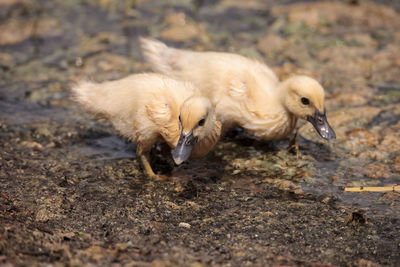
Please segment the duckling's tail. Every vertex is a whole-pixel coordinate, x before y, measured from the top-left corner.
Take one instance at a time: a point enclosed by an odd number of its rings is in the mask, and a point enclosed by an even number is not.
[[[93,106],[93,102],[92,102],[94,91],[95,83],[88,81],[80,81],[80,82],[73,84],[70,88],[72,93],[72,97],[71,98],[75,101],[79,103],[87,108],[89,108]]]
[[[141,37],[139,39],[141,47],[142,52],[145,59],[151,66],[154,71],[167,75],[173,76],[174,56],[176,53],[176,49],[169,47],[165,44],[157,40]]]
[[[88,81],[81,81],[71,86],[72,99],[80,104],[88,110],[93,113],[105,113],[104,106],[104,102],[106,102],[107,94],[101,90],[101,85],[94,82]]]

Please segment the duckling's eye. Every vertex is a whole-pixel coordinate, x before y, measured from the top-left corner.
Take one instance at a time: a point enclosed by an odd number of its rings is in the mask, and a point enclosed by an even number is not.
[[[201,119],[198,123],[198,126],[203,126],[205,123],[205,119]]]
[[[307,105],[311,104],[310,103],[309,99],[304,97],[302,97],[301,100],[302,104]]]
[[[181,124],[181,116],[179,114],[179,121]]]

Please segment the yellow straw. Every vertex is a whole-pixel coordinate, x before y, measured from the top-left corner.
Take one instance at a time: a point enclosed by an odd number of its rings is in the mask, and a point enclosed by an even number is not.
[[[388,192],[392,191],[396,192],[400,192],[400,185],[394,185],[396,186],[391,186],[373,187],[362,187],[364,186],[358,187],[348,187],[344,189],[344,191],[351,192]]]

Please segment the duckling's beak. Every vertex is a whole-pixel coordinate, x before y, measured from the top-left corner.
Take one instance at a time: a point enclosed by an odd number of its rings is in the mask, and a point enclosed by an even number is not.
[[[325,110],[324,113],[320,113],[318,109],[316,109],[314,116],[308,116],[307,119],[314,127],[320,135],[323,138],[327,140],[333,139],[337,138],[335,133],[329,124],[327,120]]]
[[[172,156],[176,164],[178,165],[187,160],[189,157],[193,148],[196,143],[198,139],[198,138],[193,136],[193,130],[192,130],[188,133],[186,135],[182,129],[178,143],[176,147],[172,152]]]

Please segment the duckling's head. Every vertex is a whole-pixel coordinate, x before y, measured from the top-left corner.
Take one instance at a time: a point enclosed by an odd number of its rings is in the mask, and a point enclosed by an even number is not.
[[[337,138],[329,124],[326,117],[324,105],[324,90],[320,84],[315,80],[306,76],[294,76],[282,82],[283,103],[288,110],[297,117],[309,121],[323,138],[328,140]]]
[[[179,121],[181,132],[177,147],[171,153],[176,164],[180,164],[189,158],[193,148],[198,141],[201,140],[210,134],[214,126],[215,118],[211,102],[207,98],[201,97],[190,97],[181,105],[180,112]]]

